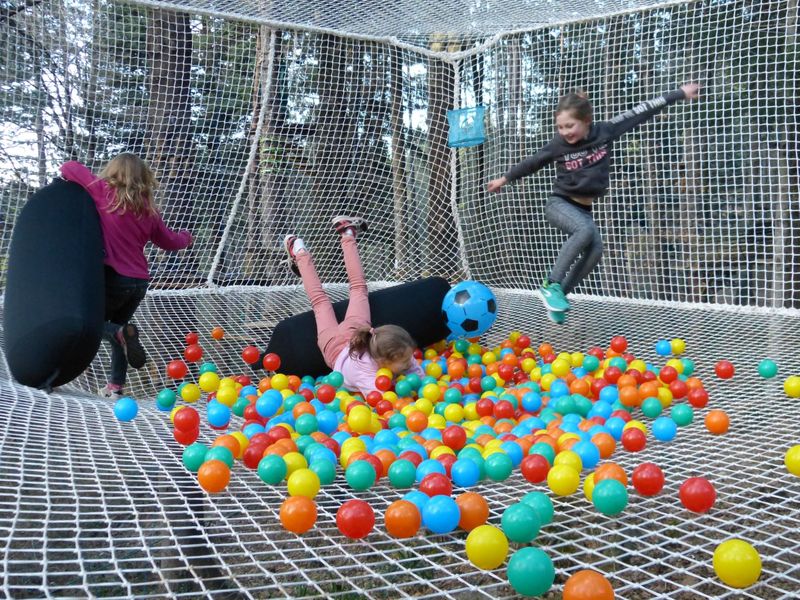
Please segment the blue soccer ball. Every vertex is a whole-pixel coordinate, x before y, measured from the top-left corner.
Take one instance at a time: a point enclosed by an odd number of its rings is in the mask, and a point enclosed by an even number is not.
[[[497,306],[496,298],[490,289],[481,283],[467,280],[459,283],[451,288],[444,298],[442,306],[443,317],[453,337],[476,337],[487,331],[496,320]]]

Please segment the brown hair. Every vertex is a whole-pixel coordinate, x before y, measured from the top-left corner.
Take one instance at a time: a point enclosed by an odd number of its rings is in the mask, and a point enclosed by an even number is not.
[[[575,119],[586,123],[590,123],[593,117],[591,104],[586,93],[579,90],[571,92],[560,98],[555,113],[556,116],[563,112],[570,112]]]
[[[154,174],[146,163],[136,155],[131,153],[121,153],[108,162],[99,174],[100,178],[106,181],[115,193],[115,200],[108,206],[108,211],[124,213],[129,211],[138,217],[157,213],[157,209],[153,201],[153,192],[157,184]]]
[[[352,336],[350,342],[350,357],[356,357],[367,353],[378,362],[385,361],[389,362],[398,360],[415,348],[415,342],[409,333],[401,327],[394,325],[384,325],[374,329],[367,327],[360,328]]]

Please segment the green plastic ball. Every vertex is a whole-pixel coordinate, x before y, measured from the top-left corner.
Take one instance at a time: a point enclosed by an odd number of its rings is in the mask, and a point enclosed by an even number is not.
[[[201,375],[207,372],[212,372],[217,373],[217,368],[215,364],[210,362],[206,362],[201,365],[199,369],[199,374]]]
[[[555,571],[551,558],[542,550],[535,547],[525,547],[515,552],[509,561],[507,571],[509,582],[514,590],[519,594],[525,596],[538,596],[544,594],[552,587],[555,577]]]
[[[326,383],[338,389],[338,388],[342,386],[344,381],[344,378],[342,372],[334,371],[326,376]]]
[[[288,468],[283,458],[277,455],[267,455],[262,458],[258,465],[257,470],[258,476],[266,483],[272,485],[280,483],[286,476]]]
[[[233,404],[232,411],[236,416],[243,417],[245,409],[250,405],[250,401],[246,398],[240,398]]]
[[[509,477],[513,469],[513,462],[510,456],[502,452],[496,452],[485,458],[485,471],[487,476],[494,481],[504,481]]]
[[[317,474],[321,485],[329,485],[335,480],[336,474],[336,469],[334,464],[330,460],[322,459],[313,460],[309,467],[310,470]]]
[[[600,365],[600,361],[595,356],[591,355],[585,355],[582,362],[582,367],[589,373],[596,371]]]
[[[388,475],[391,485],[398,489],[410,488],[415,482],[416,472],[416,468],[411,461],[404,459],[398,459],[391,464],[388,470]]]
[[[661,413],[663,409],[661,403],[658,399],[654,397],[650,397],[645,399],[642,403],[641,408],[644,415],[650,418],[654,418],[658,417]]]
[[[683,368],[682,375],[689,377],[694,373],[695,369],[695,363],[691,359],[687,358],[681,358],[681,363],[683,364]]]
[[[296,418],[295,427],[296,432],[302,435],[308,435],[318,430],[318,424],[316,416],[312,414],[306,413]]]
[[[182,456],[182,460],[185,467],[192,472],[197,472],[201,465],[205,462],[205,457],[208,449],[203,443],[196,442],[186,447],[183,452]]]
[[[205,457],[205,461],[214,460],[220,460],[232,468],[234,464],[234,455],[226,446],[216,446],[207,450]]]
[[[619,514],[624,510],[628,502],[628,494],[624,485],[620,482],[614,479],[605,479],[595,485],[592,494],[592,501],[596,509],[605,515],[612,516]]]
[[[538,454],[543,456],[547,459],[549,464],[552,466],[555,459],[555,451],[552,446],[544,442],[538,442],[532,446],[528,454]]]
[[[156,398],[156,402],[159,408],[163,410],[170,410],[174,405],[176,401],[177,397],[176,393],[172,390],[168,389],[162,389],[159,393]]]
[[[410,383],[407,379],[402,379],[395,384],[395,392],[398,397],[407,397],[411,395],[413,389]]]
[[[572,397],[575,407],[575,412],[581,416],[586,417],[591,409],[593,405],[591,401],[587,398],[579,394],[573,394]]]
[[[545,493],[538,491],[533,491],[526,494],[521,500],[521,502],[530,506],[535,509],[539,517],[540,523],[543,526],[552,522],[554,514],[554,506],[551,499]]]
[[[362,460],[356,460],[345,470],[345,478],[348,484],[353,490],[360,491],[368,490],[375,483],[376,477],[376,473],[374,467],[369,462]]]
[[[673,406],[669,414],[678,426],[686,426],[693,422],[694,414],[692,407],[686,404],[678,404]]]
[[[777,364],[773,361],[769,359],[763,359],[758,366],[758,372],[761,377],[768,379],[776,376],[778,369]]]
[[[519,502],[511,505],[504,511],[501,520],[501,528],[509,540],[521,543],[527,543],[533,541],[539,533],[540,525],[540,521],[538,513],[535,508],[523,502]]]

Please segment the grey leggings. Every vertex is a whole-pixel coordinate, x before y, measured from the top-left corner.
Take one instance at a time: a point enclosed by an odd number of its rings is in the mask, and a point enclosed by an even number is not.
[[[603,249],[603,245],[599,230],[592,217],[591,210],[586,210],[559,196],[552,196],[548,201],[545,212],[548,222],[569,236],[562,246],[557,259],[548,278],[550,282],[560,283],[565,294],[570,292],[591,272],[601,259]]]

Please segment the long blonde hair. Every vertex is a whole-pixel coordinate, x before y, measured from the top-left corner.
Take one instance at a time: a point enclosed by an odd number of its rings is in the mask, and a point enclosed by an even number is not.
[[[134,154],[125,152],[116,156],[107,163],[100,173],[99,177],[107,182],[110,187],[114,189],[115,198],[108,208],[108,212],[119,212],[123,214],[128,210],[137,217],[155,214],[159,211],[153,201],[153,193],[157,183],[154,174],[144,160]]]

